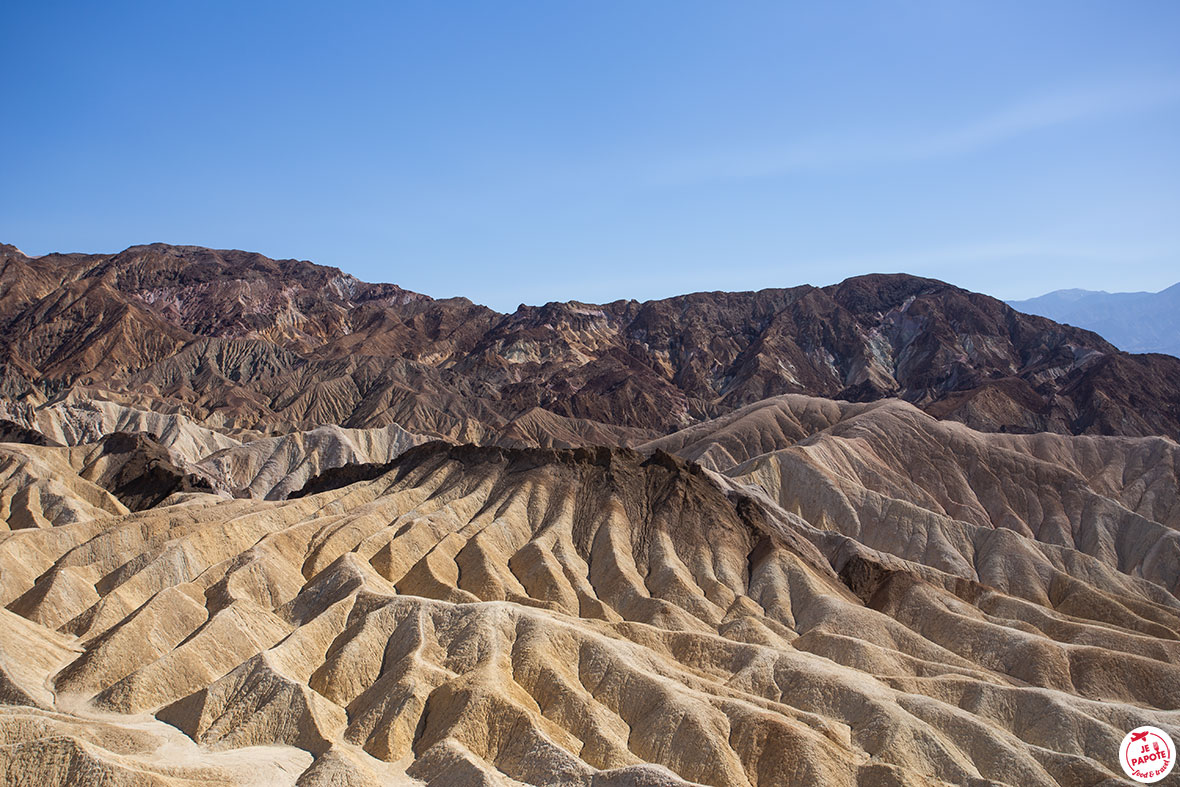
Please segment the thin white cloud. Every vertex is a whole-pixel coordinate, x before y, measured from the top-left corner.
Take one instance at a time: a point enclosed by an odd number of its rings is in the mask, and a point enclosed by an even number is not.
[[[798,140],[770,149],[702,153],[687,159],[665,161],[655,166],[655,180],[665,183],[776,177],[797,172],[833,170],[945,158],[970,154],[1040,131],[1106,117],[1149,110],[1180,102],[1180,81],[1113,84],[1082,90],[1065,91],[1016,103],[961,125],[917,134],[874,128],[871,137],[855,134],[832,134],[820,139]]]
[[[1120,114],[1142,111],[1173,103],[1180,99],[1180,84],[1176,83],[1121,85],[1083,91],[1066,92],[1013,105],[960,129],[924,140],[907,151],[906,158],[927,158],[961,154],[989,147],[1039,130]]]

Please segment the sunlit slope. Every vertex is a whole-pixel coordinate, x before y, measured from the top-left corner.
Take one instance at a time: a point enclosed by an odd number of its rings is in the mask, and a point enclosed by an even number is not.
[[[1134,550],[1144,528],[1173,531],[1118,502],[1131,485],[1107,476],[1103,489],[1051,496],[1035,485],[1024,490],[1048,511],[1032,529],[981,521],[995,506],[985,485],[954,487],[952,471],[915,468],[858,430],[857,418],[928,419],[899,404],[848,417],[801,444],[755,458],[732,479],[659,452],[649,456],[622,449],[518,450],[427,445],[409,450],[378,478],[288,502],[204,498],[93,523],[25,530],[0,537],[0,623],[16,636],[52,641],[52,655],[36,660],[4,649],[6,691],[21,707],[0,714],[0,731],[19,746],[0,748],[1,767],[49,775],[63,741],[128,782],[125,728],[135,728],[135,762],[166,783],[182,778],[160,753],[176,728],[199,745],[190,768],[237,779],[216,757],[266,745],[273,776],[294,762],[302,784],[365,784],[397,777],[441,784],[1095,784],[1115,778],[1113,755],[1124,733],[1145,718],[1180,734],[1180,604],[1160,580],[1172,565],[1166,548],[1151,560]],[[950,426],[1015,466],[1046,459],[993,438]],[[1077,508],[1102,511],[1091,539],[1062,533]],[[1076,447],[1051,466],[1063,475],[1090,468],[1085,450]],[[887,497],[903,486],[916,503]],[[1005,504],[1029,522],[1029,507]],[[1127,455],[1116,443],[1096,450]]]

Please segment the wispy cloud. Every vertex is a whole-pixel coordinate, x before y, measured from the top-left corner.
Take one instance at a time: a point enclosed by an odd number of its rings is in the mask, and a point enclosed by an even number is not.
[[[1109,116],[1146,110],[1180,101],[1180,82],[1151,84],[1117,85],[1083,91],[1075,91],[1046,96],[1012,105],[964,127],[925,139],[904,151],[906,158],[927,158],[961,154],[989,147],[1015,138],[1046,129]]]
[[[1180,81],[1104,85],[1081,90],[1069,90],[1020,101],[958,125],[951,124],[918,132],[874,128],[871,137],[855,133],[825,135],[822,139],[801,139],[768,148],[737,151],[713,151],[658,165],[658,180],[686,182],[696,181],[775,177],[797,172],[833,170],[946,158],[970,154],[1048,129],[1167,106],[1180,101]]]

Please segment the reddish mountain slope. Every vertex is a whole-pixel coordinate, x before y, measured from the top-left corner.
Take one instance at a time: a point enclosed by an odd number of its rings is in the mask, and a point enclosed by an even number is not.
[[[699,293],[650,302],[552,303],[503,315],[463,299],[437,300],[387,284],[366,284],[334,268],[240,252],[154,244],[111,255],[53,255],[31,260],[9,245],[0,248],[0,393],[13,402],[40,403],[72,386],[122,401],[244,428],[282,432],[326,423],[379,427],[396,422],[416,433],[487,442],[509,427],[512,443],[566,444],[569,434],[623,434],[595,426],[633,429],[636,439],[690,425],[771,396],[795,392],[860,402],[900,396],[934,414],[989,431],[1180,435],[1180,359],[1122,354],[1095,334],[1016,312],[999,301],[936,281],[903,275],[866,275],[824,289],[808,286],[743,293]],[[542,411],[557,416],[557,434],[536,434]]]

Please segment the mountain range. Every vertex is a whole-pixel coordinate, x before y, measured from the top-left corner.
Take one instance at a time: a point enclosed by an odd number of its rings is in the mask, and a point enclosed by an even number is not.
[[[1163,353],[1180,357],[1180,282],[1159,292],[1126,292],[1114,293],[1076,289],[1059,290],[1025,301],[1008,301],[1009,305],[1022,312],[1043,316],[1058,322],[1082,327],[1097,332],[1125,351],[1137,353]]]
[[[334,268],[240,252],[154,244],[111,255],[48,255],[32,260],[10,246],[0,248],[0,388],[12,421],[29,420],[34,410],[69,390],[150,410],[178,413],[222,428],[272,434],[329,424],[365,428],[397,424],[416,433],[455,440],[568,446],[588,442],[629,444],[712,418],[771,396],[798,392],[853,401],[899,397],[933,414],[988,431],[1052,431],[1071,434],[1180,435],[1180,359],[1125,354],[1094,333],[1018,312],[996,300],[929,279],[900,275],[858,277],[824,289],[810,286],[739,293],[701,293],[648,302],[553,303],[502,314],[464,299],[435,300],[390,284],[366,284]]]
[[[1121,783],[1118,750],[1125,733],[1146,722],[1180,734],[1180,358],[1125,353],[1096,333],[1025,313],[987,296],[911,275],[863,275],[832,286],[692,294],[650,302],[552,303],[503,314],[460,298],[440,300],[303,261],[156,243],[113,254],[54,254],[36,258],[0,246],[0,783],[39,785],[569,785],[635,787],[814,785],[1111,785]]]

